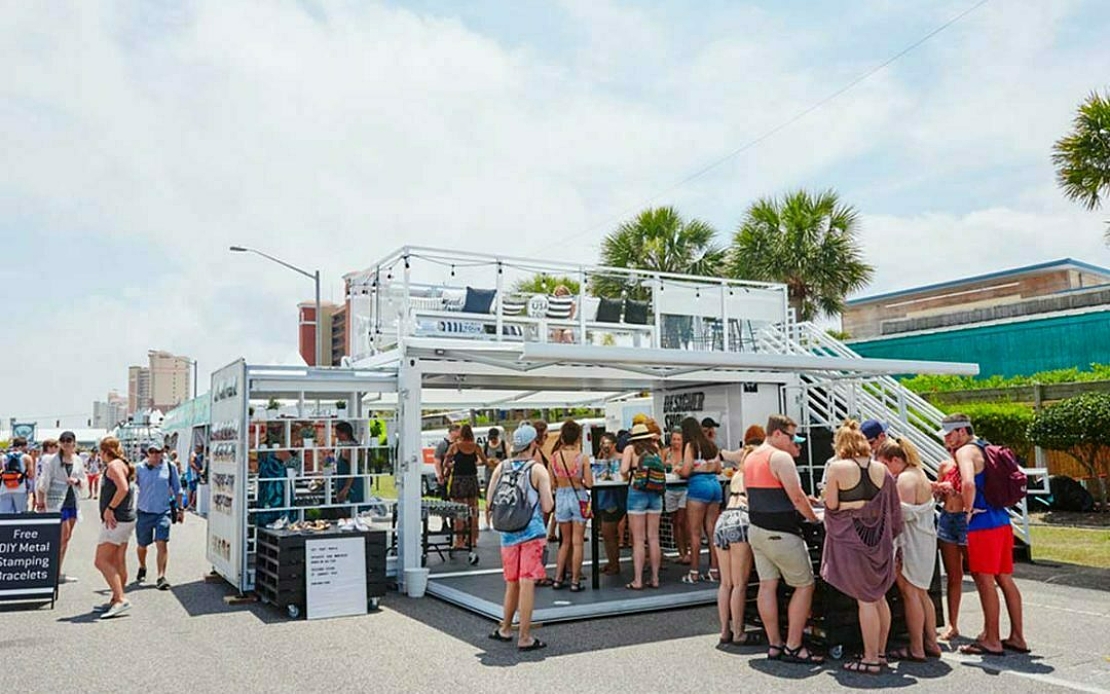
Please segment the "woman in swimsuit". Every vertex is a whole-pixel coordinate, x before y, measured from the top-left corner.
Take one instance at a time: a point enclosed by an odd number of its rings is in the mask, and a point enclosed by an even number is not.
[[[949,641],[959,637],[958,621],[962,594],[962,583],[967,557],[967,517],[962,496],[962,488],[959,470],[954,460],[950,459],[942,462],[938,470],[938,481],[933,484],[934,497],[943,505],[937,520],[937,537],[947,581],[946,592],[949,626],[939,639]]]

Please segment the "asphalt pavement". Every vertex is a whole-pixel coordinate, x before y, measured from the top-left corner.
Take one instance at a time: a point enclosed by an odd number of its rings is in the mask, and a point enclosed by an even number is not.
[[[535,633],[550,645],[548,649],[520,655],[513,645],[487,640],[493,623],[431,598],[415,600],[390,592],[379,612],[365,616],[317,621],[292,621],[275,609],[261,604],[227,605],[223,598],[235,592],[225,583],[205,583],[205,520],[189,515],[184,526],[174,526],[168,577],[174,587],[164,593],[153,588],[153,575],[146,584],[129,586],[131,613],[115,620],[99,622],[90,608],[105,601],[106,587],[92,563],[96,531],[94,502],[83,502],[84,520],[78,524],[64,571],[80,580],[63,585],[55,609],[0,606],[1,688],[7,692],[147,692],[180,689],[189,692],[481,691],[490,694],[501,692],[712,692],[716,691],[803,692],[855,689],[904,688],[934,692],[1110,692],[1110,574],[1047,566],[1018,570],[1026,608],[1026,632],[1033,655],[979,658],[946,652],[942,659],[923,664],[896,664],[888,674],[873,676],[841,672],[837,662],[817,669],[768,661],[757,648],[722,650],[717,647],[716,610],[708,607],[544,626]],[[982,623],[973,585],[966,581],[962,630],[972,636]],[[137,562],[130,547],[132,577]]]

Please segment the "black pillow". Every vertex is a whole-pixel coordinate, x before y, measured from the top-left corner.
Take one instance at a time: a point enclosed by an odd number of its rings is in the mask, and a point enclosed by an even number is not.
[[[473,288],[468,286],[466,289],[466,298],[462,310],[463,313],[483,314],[489,313],[495,297],[496,290],[492,289],[486,290]]]
[[[596,316],[596,322],[605,323],[619,323],[621,319],[622,303],[621,299],[606,298],[602,297],[599,303]]]
[[[637,301],[630,299],[626,299],[625,304],[625,323],[631,324],[644,325],[648,324],[648,317],[649,301]]]

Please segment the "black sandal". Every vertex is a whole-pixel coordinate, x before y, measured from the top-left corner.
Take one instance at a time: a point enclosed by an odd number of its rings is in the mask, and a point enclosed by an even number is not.
[[[744,632],[740,639],[733,638],[733,644],[740,646],[752,646],[761,645],[764,643],[763,632],[756,631],[754,632]]]
[[[551,581],[550,587],[554,590],[560,590],[564,588],[565,584],[561,581]]]
[[[532,651],[541,649],[546,647],[546,643],[543,642],[537,638],[533,638],[533,642],[527,646],[518,646],[518,651]]]
[[[820,656],[816,656],[803,644],[793,649],[784,646],[782,650],[782,655],[781,659],[783,662],[812,665],[822,665],[824,662],[824,658]],[[803,649],[807,652],[805,658],[799,655]]]
[[[570,592],[582,592],[584,589],[580,581],[576,582],[571,582],[569,586]]]
[[[769,645],[768,648],[767,659],[777,661],[781,660],[785,649],[784,643],[781,645]]]
[[[507,637],[502,635],[500,632],[500,626],[488,636],[489,639],[502,642],[508,642],[513,640],[513,637],[511,635]]]
[[[872,663],[864,661],[860,658],[849,661],[842,666],[842,670],[855,673],[875,676],[881,674],[883,670],[883,664],[878,662]]]

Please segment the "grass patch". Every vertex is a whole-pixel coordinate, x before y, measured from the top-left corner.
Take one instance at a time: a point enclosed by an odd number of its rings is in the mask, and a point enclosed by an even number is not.
[[[1110,568],[1110,529],[1096,529],[1053,527],[1034,524],[1031,528],[1033,544],[1033,560],[1060,562],[1100,568]]]

